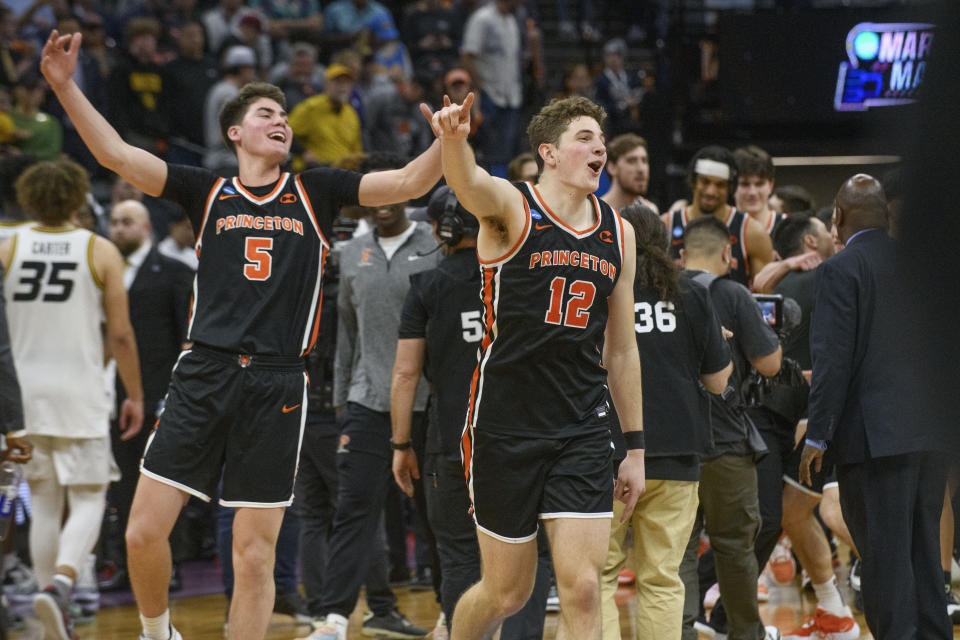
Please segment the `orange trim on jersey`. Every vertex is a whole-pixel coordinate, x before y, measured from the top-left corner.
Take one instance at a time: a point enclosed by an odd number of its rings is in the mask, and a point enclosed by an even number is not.
[[[300,178],[300,174],[296,174],[295,181],[297,187],[303,199],[303,202],[314,223],[317,232],[322,242],[327,246],[332,246],[328,240],[325,237],[322,231],[321,226],[313,208],[310,200]]]
[[[311,333],[311,338],[308,347],[301,355],[304,356],[311,352],[315,345],[318,335],[319,328],[322,309],[323,293],[323,286],[322,282],[323,268],[328,253],[328,249],[325,245],[322,249],[322,254],[320,260],[321,268],[318,276],[321,280],[320,288],[318,294],[318,301]]]
[[[521,192],[526,217],[524,227],[518,240],[512,248],[504,255],[492,260],[486,260],[480,259],[478,253],[478,259],[481,265],[491,265],[506,261],[515,255],[527,238],[529,234],[530,227],[532,221],[529,206],[526,197],[523,197]]]
[[[200,227],[196,232],[195,248],[199,258],[202,236],[212,207],[212,203],[215,195],[226,182],[225,178],[219,178],[209,192],[205,202],[203,216]]]
[[[478,363],[472,376],[467,418],[467,429],[471,426],[475,417],[477,396],[483,360],[492,342],[493,325],[495,320],[493,306],[493,280],[497,269],[489,268],[483,268],[483,282],[482,297],[484,308],[484,332],[479,351]]]
[[[731,206],[727,205],[729,210],[728,216],[724,223],[728,228],[734,217],[736,212],[736,208]]]
[[[770,234],[775,224],[776,215],[773,211],[769,211],[770,215],[769,214],[768,222],[765,229],[766,233]]]
[[[750,217],[745,211],[743,214],[743,222],[741,223],[740,236],[740,242],[745,263],[745,271],[748,275],[751,271],[750,264],[749,253],[747,245],[747,233],[746,228],[749,223]]]
[[[233,185],[250,199],[258,203],[261,203],[274,197],[286,182],[289,175],[286,171],[280,175],[274,188],[267,194],[261,197],[255,195],[242,186],[237,176],[232,181]]]
[[[461,439],[461,451],[463,460],[465,480],[469,488],[470,481],[472,456],[472,439],[470,435],[471,428],[467,425],[463,432]],[[468,498],[470,501],[470,510],[473,511],[472,493],[468,491]]]
[[[689,208],[689,206],[681,208],[682,223],[684,228],[689,224],[689,218],[687,213]]]
[[[556,223],[578,237],[584,237],[594,232],[600,225],[601,220],[598,207],[595,202],[594,204],[596,214],[596,221],[592,226],[582,231],[574,228],[565,222],[551,210],[537,190],[535,186],[530,183],[529,187],[534,197],[543,208],[545,213]],[[591,197],[595,200],[597,199],[591,193]]]

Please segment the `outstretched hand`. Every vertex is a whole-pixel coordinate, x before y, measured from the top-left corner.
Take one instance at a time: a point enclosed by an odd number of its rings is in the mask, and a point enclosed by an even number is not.
[[[475,94],[471,91],[461,104],[452,104],[448,95],[444,95],[443,106],[439,111],[432,113],[426,105],[421,104],[421,111],[428,120],[435,135],[440,139],[457,137],[465,139],[470,134],[471,108],[475,100]]]
[[[82,35],[78,33],[62,35],[54,28],[43,48],[41,55],[41,72],[51,87],[55,88],[64,84],[70,80],[76,67],[79,50],[82,40]]]

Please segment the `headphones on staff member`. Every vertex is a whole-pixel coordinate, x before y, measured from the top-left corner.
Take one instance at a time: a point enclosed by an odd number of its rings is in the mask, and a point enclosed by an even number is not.
[[[437,221],[437,235],[443,244],[450,246],[455,246],[466,236],[476,237],[478,230],[471,224],[467,224],[464,217],[459,210],[463,207],[459,204],[456,194],[450,188],[445,197],[442,213]]]

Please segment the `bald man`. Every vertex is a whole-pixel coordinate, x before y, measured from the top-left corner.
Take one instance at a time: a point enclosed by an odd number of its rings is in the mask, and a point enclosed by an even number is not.
[[[128,198],[115,204],[110,213],[110,238],[123,256],[126,264],[123,281],[128,293],[130,319],[139,349],[141,373],[144,395],[144,422],[149,427],[153,426],[159,405],[166,393],[171,371],[185,339],[193,271],[181,262],[160,254],[152,241],[152,231],[148,209],[139,201]],[[119,518],[119,535],[124,532],[138,476],[139,464],[150,429],[146,428],[135,438],[124,441],[115,436],[112,442],[113,452],[121,473],[121,479],[111,484],[107,505],[116,508]],[[103,586],[107,588],[123,588],[127,586],[124,546],[121,536],[116,546],[119,556],[108,559],[109,572]],[[117,402],[121,404],[126,396],[122,383],[117,380]]]
[[[907,321],[904,289],[897,278],[895,242],[887,234],[887,204],[881,184],[871,176],[859,173],[845,182],[835,198],[834,224],[845,249],[823,263],[817,271],[815,309],[811,324],[811,350],[813,370],[806,441],[799,470],[801,482],[810,483],[810,465],[819,470],[824,453],[835,456],[842,512],[862,559],[861,579],[865,618],[876,640],[915,638],[952,638],[952,626],[947,615],[939,552],[939,523],[946,481],[946,463],[939,440],[931,426],[912,415],[904,399],[923,396],[919,358],[903,344],[902,329]]]

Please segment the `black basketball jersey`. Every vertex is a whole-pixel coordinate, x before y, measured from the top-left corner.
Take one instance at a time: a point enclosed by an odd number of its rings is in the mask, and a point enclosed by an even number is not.
[[[746,241],[746,227],[749,221],[749,214],[729,206],[730,213],[724,222],[730,232],[730,239],[732,247],[731,266],[730,274],[737,281],[746,286],[749,284],[750,270]],[[687,207],[670,211],[670,226],[669,230],[671,239],[670,254],[679,264],[680,256],[680,250],[683,246],[683,238],[684,230],[689,222]]]
[[[484,334],[471,387],[468,427],[504,434],[536,437],[563,438],[582,433],[592,425],[606,430],[605,371],[601,363],[601,347],[608,314],[608,300],[619,277],[623,261],[623,225],[619,214],[594,196],[589,196],[597,218],[590,228],[576,231],[551,212],[531,183],[517,185],[524,197],[525,224],[521,237],[510,252],[494,261],[481,261]]]
[[[477,295],[480,283],[477,254],[475,248],[464,248],[445,258],[435,269],[410,275],[411,284],[405,300],[399,333],[400,339],[423,338],[426,342],[425,374],[431,385],[431,399],[429,407],[430,428],[437,430],[442,452],[449,455],[458,453],[468,401],[472,375],[477,363],[477,349],[484,334],[483,307]]]
[[[772,238],[778,227],[789,215],[782,213],[771,212],[771,215],[767,224],[764,229]]]
[[[228,180],[204,170],[170,164],[163,196],[183,204],[194,225],[199,264],[195,279],[187,340],[240,353],[289,356],[303,356],[311,350],[319,329],[323,264],[331,246],[327,240],[333,217],[341,206],[356,204],[360,176],[351,172],[323,169],[297,174],[282,173],[276,183],[255,189],[244,187],[236,177]],[[196,197],[202,193],[202,206]]]

